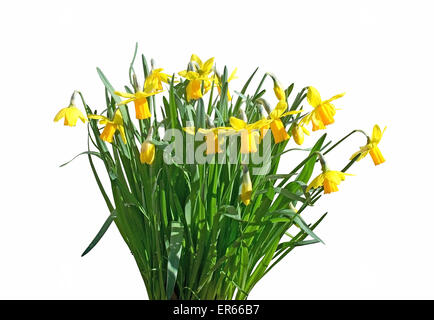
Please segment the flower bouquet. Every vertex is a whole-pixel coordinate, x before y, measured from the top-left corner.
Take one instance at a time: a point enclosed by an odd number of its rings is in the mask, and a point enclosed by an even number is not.
[[[385,161],[378,147],[383,131],[375,124],[371,137],[360,130],[354,130],[335,143],[326,140],[326,134],[321,135],[312,146],[302,146],[305,135],[322,130],[333,123],[336,112],[334,101],[343,98],[343,93],[324,100],[312,85],[294,94],[294,83],[284,88],[274,74],[265,73],[255,89],[251,90],[251,82],[258,70],[254,71],[239,91],[232,91],[230,81],[236,77],[236,71],[216,70],[213,57],[204,62],[193,54],[185,70],[175,74],[167,74],[141,56],[141,73],[135,71],[137,46],[129,70],[129,84],[123,88],[114,88],[101,70],[96,69],[105,87],[105,110],[96,111],[87,104],[81,91],[74,91],[69,106],[60,110],[53,121],[64,119],[65,126],[75,126],[78,119],[87,124],[88,136],[86,156],[110,215],[82,255],[87,254],[99,241],[111,224],[115,224],[136,261],[150,299],[246,299],[253,288],[269,271],[296,247],[322,242],[313,230],[324,220],[325,214],[316,221],[307,222],[305,212],[325,194],[338,191],[338,185],[349,175],[346,170],[369,153],[376,166]],[[367,144],[348,157],[349,163],[339,170],[326,162],[326,155],[354,133],[365,134]],[[278,172],[281,156],[302,153],[303,160],[283,173]],[[109,186],[103,185],[93,161],[101,161],[109,178]],[[265,86],[273,89],[272,99],[265,100]],[[321,165],[322,173],[312,179],[313,169]],[[77,99],[82,103],[84,114],[76,105]]]

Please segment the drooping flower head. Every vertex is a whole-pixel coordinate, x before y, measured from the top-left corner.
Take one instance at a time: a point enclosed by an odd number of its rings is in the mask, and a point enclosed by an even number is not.
[[[64,125],[67,126],[76,126],[77,120],[80,119],[84,124],[86,120],[86,119],[82,112],[74,105],[69,105],[68,107],[64,108],[61,109],[56,115],[54,119],[54,122],[56,122],[63,118],[64,118]]]
[[[360,150],[355,153],[351,156],[350,160],[354,159],[358,155],[360,155],[357,161],[358,161],[365,157],[369,153],[375,165],[378,165],[385,162],[385,160],[379,148],[378,149],[378,145],[383,135],[386,127],[381,131],[380,127],[376,124],[373,129],[372,136],[368,138],[368,143],[364,146],[360,147]]]
[[[345,172],[335,171],[329,170],[323,156],[320,152],[314,152],[316,153],[321,164],[322,169],[322,173],[315,178],[308,186],[306,190],[308,192],[311,188],[315,189],[320,187],[324,187],[324,193],[327,194],[338,191],[339,190],[337,186],[341,183],[340,182],[345,180],[345,176],[351,176],[351,174],[343,173]]]
[[[307,93],[307,99],[309,104],[315,109],[302,120],[303,124],[308,124],[311,120],[312,124],[312,131],[323,129],[328,125],[334,123],[334,116],[336,113],[336,109],[331,102],[339,98],[343,97],[345,93],[339,94],[334,96],[328,100],[322,101],[319,92],[314,87],[310,86]]]
[[[73,94],[72,94],[70,103],[68,107],[63,108],[58,112],[54,118],[54,122],[58,122],[60,119],[64,118],[64,125],[67,126],[76,126],[77,120],[79,119],[84,123],[86,122],[86,118],[80,110],[76,107],[74,103],[74,99],[76,92],[75,90]]]
[[[324,193],[327,194],[338,191],[339,190],[337,186],[339,185],[341,181],[345,180],[345,176],[352,175],[345,173],[337,171],[327,170],[318,175],[309,185],[308,184],[307,191],[308,191],[313,188],[314,189],[318,188],[322,186],[324,187]]]
[[[126,143],[126,139],[122,116],[119,108],[115,113],[113,120],[111,120],[104,116],[100,115],[88,115],[88,119],[93,119],[100,120],[99,123],[105,125],[103,132],[100,134],[100,138],[104,141],[112,143],[114,134],[118,131],[121,135],[123,142]]]

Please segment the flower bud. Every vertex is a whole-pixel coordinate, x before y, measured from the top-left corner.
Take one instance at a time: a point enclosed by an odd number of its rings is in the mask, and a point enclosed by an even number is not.
[[[142,145],[141,147],[140,158],[141,163],[151,164],[154,162],[155,156],[155,145],[150,142],[146,140]]]
[[[249,173],[248,168],[245,164],[243,167],[243,180],[241,190],[241,199],[243,203],[247,206],[250,202],[252,193],[252,185]]]

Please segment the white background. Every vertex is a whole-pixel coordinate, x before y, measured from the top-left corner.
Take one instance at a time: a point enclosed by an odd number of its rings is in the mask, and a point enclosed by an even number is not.
[[[340,109],[328,131],[330,138],[337,139],[354,128],[364,129],[370,134],[375,123],[388,128],[379,146],[387,162],[375,168],[369,156],[350,170],[354,175],[340,185],[340,191],[324,197],[313,210],[304,212],[309,222],[327,210],[330,214],[316,231],[326,243],[296,249],[253,289],[250,299],[400,299],[433,298],[434,273],[433,240],[434,211],[431,206],[433,170],[432,151],[433,83],[434,65],[432,4],[428,1],[156,1],[10,1],[3,3],[0,13],[0,86],[2,94],[1,110],[0,243],[0,299],[143,299],[147,296],[134,262],[116,229],[112,226],[97,247],[85,258],[79,256],[107,217],[108,212],[91,173],[86,157],[80,158],[64,168],[57,167],[86,148],[86,131],[81,122],[74,129],[52,121],[57,111],[68,104],[73,89],[81,89],[92,108],[102,110],[105,92],[94,67],[100,66],[115,87],[120,88],[128,82],[128,69],[135,43],[139,41],[139,52],[156,59],[157,65],[170,73],[184,70],[192,52],[204,59],[214,56],[218,67],[238,68],[238,80],[231,82],[231,89],[239,89],[255,67],[260,66],[262,72],[273,71],[285,86],[294,81],[298,90],[307,85],[314,85],[326,99],[340,92],[348,93],[335,104]],[[366,141],[356,134],[328,158],[330,167],[341,169],[351,153]],[[322,132],[317,132],[306,140],[306,145],[313,143]],[[288,155],[282,163],[283,171],[293,163]]]

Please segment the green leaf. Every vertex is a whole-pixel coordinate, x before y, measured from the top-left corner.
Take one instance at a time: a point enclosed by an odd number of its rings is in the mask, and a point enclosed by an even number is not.
[[[167,274],[167,280],[166,287],[167,299],[169,300],[173,293],[178,271],[180,258],[182,250],[182,246],[183,234],[184,230],[181,223],[177,221],[172,221],[171,226],[171,231],[169,249],[168,257]]]
[[[102,159],[101,154],[98,152],[90,151],[87,151],[83,152],[77,155],[69,161],[59,166],[60,167],[66,166],[68,164],[81,155],[87,154],[89,155],[93,155],[99,157],[101,159]]]
[[[203,99],[199,99],[198,101],[196,115],[196,128],[205,128],[206,126],[206,120],[205,109]]]
[[[100,68],[97,67],[97,70],[98,74],[104,85],[109,92],[116,103],[120,103],[121,101],[120,97],[113,93],[115,91],[113,87],[107,79],[103,72],[102,72]]]
[[[304,198],[286,189],[277,187],[278,188],[275,188],[276,193],[278,193],[289,199],[293,201],[299,201],[305,203],[307,200]]]
[[[106,220],[103,225],[100,229],[95,237],[88,246],[82,254],[82,257],[91,251],[100,240],[108,229],[113,221],[116,217],[116,211],[114,210],[109,216]]]
[[[324,244],[324,242],[311,230],[303,219],[297,214],[294,218],[294,220],[300,228],[314,239]]]
[[[310,156],[312,156],[311,158],[307,161],[302,170],[296,179],[296,180],[301,181],[307,184],[313,172],[316,160],[316,156],[313,156],[314,152],[319,151],[325,139],[327,134],[324,134],[324,135],[320,137],[312,149],[309,155]],[[297,185],[293,187],[297,188]]]
[[[132,78],[132,74],[134,74],[134,70],[133,66],[136,58],[138,48],[138,44],[136,41],[135,48],[135,49],[132,61],[131,60],[129,71],[129,77],[131,86],[135,87],[134,86],[133,80]]]

